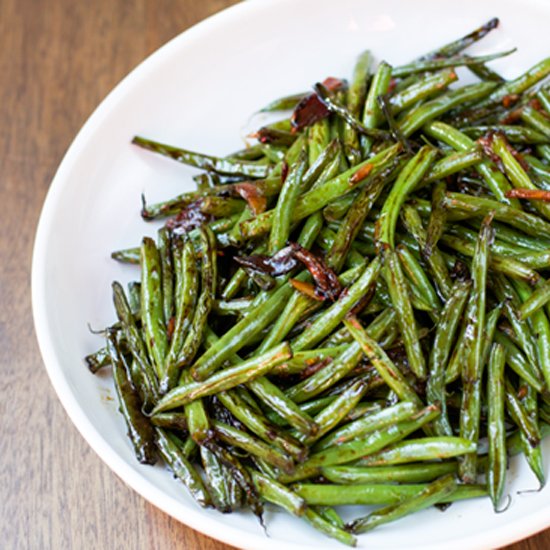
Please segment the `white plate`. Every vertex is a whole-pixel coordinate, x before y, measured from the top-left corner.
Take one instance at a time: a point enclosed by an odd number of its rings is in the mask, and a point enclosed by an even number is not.
[[[88,332],[88,324],[100,329],[113,319],[109,284],[114,279],[125,281],[134,278],[136,272],[109,259],[110,250],[137,244],[144,233],[154,234],[155,226],[144,224],[139,215],[141,193],[156,201],[191,187],[191,170],[129,145],[136,133],[201,151],[223,154],[242,147],[241,133],[252,112],[281,95],[301,91],[326,76],[349,76],[357,54],[368,48],[391,63],[401,63],[465,33],[494,16],[500,16],[502,25],[473,50],[483,54],[518,46],[519,52],[493,65],[507,77],[512,77],[550,53],[550,5],[541,0],[442,1],[368,0],[265,0],[243,3],[210,18],[177,37],[145,61],[115,88],[83,127],[62,162],[47,197],[37,231],[32,274],[34,318],[41,351],[52,382],[71,419],[100,457],[131,487],[162,510],[203,533],[238,547],[272,549],[334,548],[340,545],[316,533],[305,523],[281,513],[267,514],[268,539],[255,519],[246,514],[223,515],[200,509],[162,467],[140,466],[134,458],[114,403],[104,397],[111,392],[109,378],[89,374],[81,359],[102,342]],[[550,525],[550,485],[539,493],[516,495],[517,491],[537,486],[523,460],[514,460],[509,478],[513,502],[507,513],[494,514],[488,498],[455,504],[444,513],[431,509],[361,537],[359,545],[371,548],[447,549],[496,547],[528,536]]]

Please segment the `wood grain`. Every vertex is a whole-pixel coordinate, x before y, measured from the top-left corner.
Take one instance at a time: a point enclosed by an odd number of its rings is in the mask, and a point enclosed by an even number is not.
[[[163,549],[223,550],[231,548],[201,535],[163,514],[129,489],[104,465],[76,431],[58,401],[47,378],[34,337],[29,288],[32,247],[37,220],[46,191],[65,150],[86,118],[116,83],[152,51],[193,24],[235,2],[231,0],[96,0],[92,3],[70,0],[0,0],[0,203],[2,207],[0,242],[0,463],[0,547],[4,549]],[[515,550],[540,550],[550,547],[550,530],[508,548]]]

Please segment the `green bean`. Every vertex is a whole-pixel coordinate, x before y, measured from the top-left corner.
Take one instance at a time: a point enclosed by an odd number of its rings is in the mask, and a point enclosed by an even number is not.
[[[174,315],[168,320],[167,329],[168,336],[171,344],[171,338],[176,322],[176,318],[178,314],[178,305],[180,305],[183,294],[183,284],[184,280],[183,275],[184,271],[183,267],[184,255],[184,245],[186,241],[182,235],[171,234],[171,251],[173,267],[173,290],[172,294]],[[187,254],[192,251],[194,256],[194,245],[189,241],[188,245],[192,248]],[[140,287],[139,299],[141,308],[141,289]],[[195,268],[195,279],[198,275]]]
[[[483,364],[487,364],[489,359],[491,347],[495,338],[495,334],[497,329],[497,324],[502,313],[503,305],[502,303],[498,303],[494,308],[487,313],[486,319],[486,323],[484,331],[484,342],[482,356],[482,360]]]
[[[143,464],[154,464],[157,460],[155,449],[153,429],[141,411],[141,401],[134,387],[128,371],[125,366],[115,335],[111,331],[107,331],[106,344],[113,368],[113,376],[120,410],[124,418],[135,455],[138,461]]]
[[[548,94],[548,90],[545,88],[541,88],[543,89],[539,89],[536,93],[536,97],[540,102],[541,103],[543,112],[545,112],[549,113],[550,105],[550,99]]]
[[[524,453],[530,468],[537,478],[541,488],[545,486],[545,475],[542,452],[540,444],[532,445],[527,434],[520,430],[521,434],[521,440]],[[540,442],[541,436],[541,432],[539,422],[539,417],[538,396],[536,390],[530,386],[524,386],[519,389],[524,390],[524,396],[520,399],[527,415],[531,420],[534,427],[534,432],[538,437]]]
[[[215,300],[212,307],[215,312],[219,315],[238,315],[246,312],[252,304],[252,298],[248,297],[244,297],[231,300]]]
[[[316,212],[307,218],[303,225],[297,240],[297,243],[304,248],[311,249],[315,243],[324,224],[323,218],[321,212]]]
[[[224,246],[228,246],[226,234],[229,231],[234,227],[240,216],[240,214],[235,214],[229,217],[218,219],[206,224],[214,232],[219,243]],[[111,254],[111,257],[125,263],[139,264],[141,251],[140,246],[116,251]],[[186,236],[195,244],[199,239],[199,229],[192,229]]]
[[[300,517],[306,512],[306,504],[304,500],[295,493],[273,479],[250,468],[248,471],[251,476],[260,497],[266,501],[277,505],[283,508],[293,515]]]
[[[422,461],[452,458],[476,452],[477,448],[476,444],[460,437],[446,436],[441,436],[437,437],[426,437],[419,439],[411,439],[393,444],[393,445],[383,450],[363,458],[357,462],[356,466],[387,466]]]
[[[294,464],[293,460],[278,450],[251,436],[246,433],[231,426],[225,423],[213,420],[212,425],[216,433],[220,440],[233,447],[240,448],[247,452],[260,458],[264,461],[290,474],[294,469]]]
[[[417,154],[414,158],[410,160],[400,174],[392,188],[388,197],[385,202],[379,218],[379,242],[394,247],[395,229],[400,209],[406,199],[408,194],[412,192],[424,176],[435,159],[436,151],[426,145]]]
[[[418,406],[410,401],[404,401],[400,403],[378,411],[374,411],[370,414],[359,418],[333,432],[316,444],[315,450],[321,450],[345,443],[374,431],[393,425],[398,422],[410,420],[418,410]]]
[[[396,248],[402,267],[411,285],[417,289],[421,297],[434,311],[438,311],[441,307],[440,300],[436,292],[423,268],[412,252],[403,244],[399,244]]]
[[[307,507],[303,517],[309,523],[316,529],[322,532],[328,536],[337,540],[342,543],[352,547],[356,546],[357,542],[356,538],[345,530],[334,525],[318,514],[311,508]]]
[[[443,475],[458,472],[458,463],[453,461],[439,463],[434,462],[388,466],[332,466],[321,469],[322,476],[332,483],[355,486],[359,486],[369,484],[381,484],[394,482],[399,483],[418,483],[432,481]]]
[[[184,410],[187,421],[189,435],[196,444],[201,445],[209,438],[211,433],[210,420],[207,414],[203,399],[198,399],[193,402],[185,405]],[[181,378],[183,382],[190,383],[191,379],[189,372],[186,369],[183,373]],[[152,413],[154,416],[155,412]]]
[[[432,483],[409,498],[402,501],[394,505],[390,505],[386,507],[373,512],[364,518],[354,520],[348,527],[354,533],[363,533],[369,531],[378,526],[401,518],[411,513],[431,507],[433,505],[444,501],[451,496],[457,489],[457,484],[454,475],[446,475]]]
[[[520,259],[522,263],[533,269],[543,269],[549,264],[550,258],[548,253],[539,250],[535,251],[520,246],[512,242],[503,241],[496,239],[493,245],[494,253],[498,256],[504,256],[516,260]],[[448,227],[448,233],[452,235],[465,239],[473,243],[476,239],[476,233],[462,226],[456,225]]]
[[[358,191],[354,191],[335,200],[324,208],[322,214],[324,218],[327,222],[335,222],[341,220],[346,214],[358,195]]]
[[[296,290],[291,296],[281,314],[272,326],[270,330],[262,342],[261,346],[257,349],[259,353],[279,343],[289,334],[294,326],[307,311],[311,311],[311,308],[319,304],[316,300],[303,294]]]
[[[516,393],[515,389],[512,385],[508,378],[505,381],[505,402],[508,413],[514,422],[516,424],[531,447],[535,447],[539,445],[540,441],[540,433],[533,419],[528,414]]]
[[[535,181],[544,189],[548,190],[550,179],[550,171],[547,165],[541,160],[539,158],[529,154],[524,154],[524,160],[527,166],[529,173],[534,176]]]
[[[535,238],[506,225],[496,222],[494,224],[497,239],[511,244],[524,249],[528,249],[532,251],[546,251],[550,246],[550,242],[539,237]]]
[[[520,94],[525,91],[550,74],[550,57],[536,64],[523,74],[515,79],[507,82],[503,84],[493,91],[489,97],[483,102],[478,104],[479,108],[485,105],[494,105],[500,102],[507,96],[515,94]]]
[[[513,257],[504,257],[495,253],[491,256],[490,265],[491,269],[509,276],[515,279],[519,279],[527,281],[531,284],[535,284],[539,277],[538,273],[527,265],[518,260]],[[473,243],[464,240],[458,237],[447,234],[441,237],[441,243],[466,256],[473,256],[475,247]]]
[[[405,499],[410,498],[420,491],[426,488],[427,484],[405,484],[401,485],[389,484],[359,484],[355,485],[343,484],[311,484],[301,483],[293,486],[295,491],[310,505],[328,505],[332,506],[347,505],[384,505],[397,504]],[[443,502],[450,503],[465,499],[482,497],[488,495],[485,487],[481,485],[462,485],[457,487],[456,492],[445,498]],[[332,466],[330,469],[337,469]],[[322,470],[329,470],[328,468]]]
[[[193,176],[193,180],[196,184],[198,192],[206,191],[221,184],[221,180],[218,174],[206,172],[207,173],[198,174]],[[258,159],[262,157],[260,149],[252,152],[252,158],[250,160]],[[232,158],[236,158],[234,154]]]
[[[193,323],[193,310],[195,306],[195,299],[198,292],[198,284],[196,260],[193,247],[190,241],[186,240],[182,245],[180,266],[176,276],[176,296],[177,300],[175,321],[168,352],[166,356],[165,364],[166,380],[168,386],[172,386],[179,370],[177,362],[186,337]]]
[[[274,212],[274,219],[271,230],[268,248],[269,253],[273,254],[281,249],[287,242],[290,234],[291,218],[295,205],[306,167],[306,152],[303,150],[297,162],[290,171],[282,187]]]
[[[404,276],[401,267],[398,256],[392,248],[387,248],[383,251],[384,259],[384,269],[383,274],[388,286],[392,304],[396,312],[397,321],[401,331],[409,364],[411,369],[418,378],[423,379],[426,377],[426,370],[425,359],[420,346],[420,341],[418,337],[417,325],[407,290]]]
[[[191,371],[194,379],[203,379],[214,371],[234,353],[238,352],[247,342],[251,338],[259,333],[282,311],[285,302],[292,293],[292,287],[285,283],[273,293],[266,301],[251,308],[248,315],[222,336],[216,344],[207,349],[192,367]],[[300,279],[300,275],[295,278]]]
[[[238,293],[242,286],[248,278],[247,272],[241,267],[239,267],[227,282],[221,293],[221,298],[224,299],[229,300],[235,297]],[[266,252],[266,248],[263,244],[258,246],[253,250],[252,254],[263,254]]]
[[[537,153],[544,161],[549,162],[550,160],[550,145],[545,144],[541,144],[541,145],[536,146],[536,151]]]
[[[512,150],[510,150],[506,141],[502,134],[495,134],[492,140],[492,150],[500,159],[503,165],[509,180],[515,188],[526,189],[539,189],[531,180],[515,157]],[[541,201],[533,201],[532,204],[534,208],[548,220],[550,217],[550,205]]]
[[[439,403],[441,408],[441,414],[434,424],[436,433],[441,436],[452,436],[452,428],[448,419],[445,392],[445,373],[454,339],[470,292],[471,282],[456,282],[440,316],[429,361],[429,371],[426,395],[428,404],[434,404]]]
[[[442,179],[444,179],[451,175],[474,166],[476,166],[482,162],[484,158],[481,150],[478,146],[474,145],[471,149],[467,149],[446,155],[444,158],[435,163],[421,184],[427,184]]]
[[[521,110],[521,120],[527,124],[538,132],[542,134],[546,139],[545,143],[547,143],[550,138],[550,124],[547,117],[542,113],[528,105]]]
[[[394,324],[395,315],[392,309],[381,307],[375,311],[378,315],[372,322],[369,329],[382,336],[386,331],[391,330]],[[351,335],[345,326],[343,326],[332,334],[324,343],[323,345],[340,347],[343,343],[350,343],[353,339]]]
[[[352,344],[345,349],[336,359],[310,377],[290,388],[286,392],[287,397],[298,403],[303,402],[316,396],[332,386],[355,368],[363,355],[358,345]]]
[[[489,444],[488,457],[487,482],[489,493],[491,497],[495,511],[497,511],[503,494],[506,474],[507,459],[506,452],[506,435],[504,421],[504,373],[505,357],[504,348],[498,344],[494,344],[491,349],[488,370],[487,401],[488,405],[488,440]]]
[[[376,430],[352,441],[321,450],[311,455],[307,461],[297,467],[295,475],[297,479],[302,472],[307,472],[309,469],[348,463],[367,455],[370,455],[404,438],[437,417],[439,411],[438,407],[430,406],[417,413],[411,420],[400,422],[391,426]]]
[[[248,386],[264,403],[268,404],[271,409],[287,420],[287,422],[303,434],[308,435],[317,434],[319,430],[318,424],[293,401],[287,397],[283,391],[266,377],[263,376],[249,382]]]
[[[382,173],[380,176],[362,187],[350,207],[335,236],[330,250],[326,256],[327,265],[337,272],[341,270],[347,255],[362,225],[374,204],[382,192],[388,181],[388,173]]]
[[[141,147],[168,157],[185,164],[195,167],[213,171],[221,174],[234,175],[240,175],[248,177],[264,178],[268,175],[269,167],[257,162],[226,158],[226,159],[221,158],[194,152],[158,142],[138,136],[135,136],[131,142]]]
[[[365,262],[364,256],[371,256],[366,250],[360,251],[357,238],[350,246],[346,257],[345,258],[345,267],[349,268],[354,267],[364,266]],[[317,240],[317,244],[323,251],[326,254],[330,253],[336,238],[336,233],[326,226],[321,231]],[[372,255],[375,255],[374,247],[372,247]]]
[[[404,224],[407,230],[414,238],[418,245],[430,272],[434,279],[437,288],[442,297],[446,299],[450,296],[452,286],[452,282],[443,257],[438,248],[433,246],[431,250],[427,250],[428,242],[428,235],[423,226],[421,218],[418,212],[413,206],[405,205],[402,210],[401,216]]]
[[[345,523],[341,517],[338,514],[334,508],[323,506],[319,507],[315,507],[315,511],[324,519],[326,520],[334,526],[338,528],[345,529]]]
[[[198,202],[202,196],[208,196],[206,192],[188,192],[176,196],[168,200],[153,204],[147,204],[145,197],[142,194],[142,204],[141,215],[143,219],[148,221],[175,215],[179,213],[197,201]],[[209,191],[208,194],[209,194],[213,191]]]
[[[112,287],[115,309],[128,345],[138,369],[140,375],[145,383],[143,390],[145,395],[144,404],[147,409],[155,402],[159,395],[158,380],[153,366],[150,361],[142,336],[136,325],[135,320],[123,289],[119,282],[113,282]]]
[[[467,310],[468,317],[468,327],[465,339],[466,350],[465,355],[465,363],[462,373],[463,391],[460,422],[460,436],[477,444],[480,430],[481,384],[483,368],[483,342],[482,335],[485,328],[486,304],[486,286],[490,249],[494,236],[494,232],[490,225],[493,217],[489,216],[482,223],[474,255],[472,269],[472,278],[473,282],[470,300],[473,306]],[[470,454],[464,456],[460,463],[459,472],[461,479],[468,483],[473,483],[476,478],[476,454]]]
[[[457,76],[453,69],[445,69],[430,75],[427,75],[421,80],[415,83],[392,96],[389,101],[394,115],[412,106],[418,102],[432,97],[439,94],[448,87],[448,85],[457,80]]]
[[[162,428],[156,428],[156,444],[163,459],[172,472],[187,488],[195,500],[203,507],[208,507],[212,506],[212,498],[201,477],[193,465],[187,458],[182,450],[167,434]]]
[[[517,317],[516,312],[519,306],[520,302],[514,288],[502,277],[494,278],[494,285],[495,293],[499,299],[503,302],[503,310],[512,328],[520,348],[530,360],[533,367],[533,371],[537,373],[541,371],[537,359],[537,350],[534,342],[535,338],[527,321],[522,321]]]
[[[348,90],[347,99],[347,107],[351,115],[357,119],[361,119],[363,106],[366,98],[369,75],[369,71],[372,60],[372,56],[371,52],[367,50],[359,55],[354,67],[352,79]],[[361,154],[359,137],[356,131],[347,123],[344,128],[343,143],[347,158],[352,166],[361,162]]]
[[[501,221],[526,233],[533,236],[542,236],[546,238],[550,238],[550,224],[535,215],[521,211],[505,204],[500,203],[491,199],[480,197],[474,197],[462,194],[448,192],[445,199],[445,207],[451,210],[456,209],[461,210],[475,216],[484,216],[493,211],[495,220]]]
[[[519,431],[515,431],[513,434],[508,437],[506,442],[507,446],[508,453],[511,457],[520,454],[522,450]],[[550,433],[550,424],[542,422],[540,426],[541,432],[541,438],[547,437]]]
[[[461,376],[463,369],[463,364],[465,363],[470,344],[468,337],[469,324],[473,314],[474,301],[470,297],[467,302],[467,303],[463,318],[460,332],[456,340],[456,342],[450,358],[446,367],[445,378],[445,384],[449,384],[455,381]]]
[[[164,317],[162,291],[162,274],[159,253],[154,241],[146,236],[142,241],[141,254],[141,266],[142,272],[141,287],[142,321],[145,331],[145,342],[158,377],[163,378],[165,371],[164,364],[168,346],[166,323]]]
[[[537,348],[538,363],[543,376],[547,389],[550,388],[550,322],[544,310],[540,309],[531,315],[530,320]],[[515,288],[519,295],[522,302],[525,302],[532,294],[531,287],[519,282],[513,282]]]
[[[306,92],[301,93],[285,96],[277,99],[271,102],[261,109],[260,108],[260,112],[267,112],[280,111],[285,110],[292,109],[302,100],[309,94]]]
[[[535,312],[544,307],[548,303],[550,302],[550,282],[548,281],[541,281],[540,284],[532,294],[521,305],[518,310],[518,314],[520,319],[524,320],[531,316]]]
[[[307,137],[307,141],[309,160],[309,165],[313,166],[315,162],[329,144],[331,140],[330,135],[330,123],[328,118],[323,118],[312,125],[308,128]]]
[[[362,350],[389,387],[398,395],[401,400],[413,402],[417,407],[422,406],[422,402],[407,380],[375,341],[367,333],[356,318],[353,317],[344,321],[344,323],[354,338],[360,345]]]
[[[544,384],[537,372],[533,370],[532,364],[528,361],[520,350],[515,345],[508,336],[501,332],[497,331],[494,336],[495,341],[501,345],[504,348],[506,356],[506,362],[516,374],[539,391],[544,390]]]
[[[443,95],[422,104],[405,115],[399,124],[401,132],[407,137],[411,135],[427,123],[456,107],[467,102],[479,100],[489,95],[498,85],[492,82],[483,82],[476,84],[469,85],[458,89],[450,91]]]
[[[135,264],[140,264],[140,248],[130,248],[128,249],[123,249],[111,252],[111,258],[116,260],[122,263]]]
[[[485,63],[479,63],[481,64],[468,65],[468,69],[481,80],[495,82],[501,84],[505,82],[505,79],[493,70],[489,68]]]
[[[296,207],[292,215],[292,222],[299,221],[304,218],[323,208],[333,200],[351,191],[360,184],[365,184],[385,169],[393,161],[400,149],[400,145],[394,145],[383,150],[379,153],[322,184],[313,188],[297,200]],[[270,210],[240,224],[240,231],[243,239],[249,239],[258,237],[269,231],[273,223],[274,211]],[[357,174],[361,175],[365,172],[369,173],[364,179],[358,179]]]
[[[180,368],[186,367],[191,364],[199,348],[202,341],[208,316],[212,308],[213,302],[217,289],[217,254],[214,236],[212,232],[209,228],[201,228],[200,232],[201,238],[201,290],[194,313],[192,322],[190,326],[185,339],[179,351],[175,365]],[[165,388],[170,387],[172,381],[168,372]]]
[[[429,71],[434,71],[450,67],[468,66],[481,64],[510,55],[516,51],[515,47],[514,49],[494,54],[484,56],[470,57],[461,55],[453,56],[442,59],[419,61],[393,68],[392,77],[403,77],[415,73],[421,73]]]
[[[445,123],[438,121],[434,121],[424,125],[423,130],[427,135],[451,146],[456,150],[461,151],[470,150],[475,145],[473,141],[462,132]],[[500,171],[488,161],[485,161],[476,166],[476,170],[483,178],[487,186],[495,196],[499,202],[514,206],[519,209],[519,202],[515,199],[508,199],[505,193],[511,189],[511,185]]]
[[[203,442],[203,446],[215,455],[218,460],[225,466],[229,473],[239,485],[245,495],[246,501],[255,515],[261,520],[263,512],[263,507],[259,499],[255,486],[247,469],[241,464],[239,460],[226,449],[220,446],[212,440],[208,439]]]
[[[347,108],[342,106],[330,93],[324,85],[320,83],[316,83],[314,86],[314,90],[319,98],[327,108],[330,111],[339,117],[355,130],[362,135],[377,139],[386,139],[390,136],[387,131],[375,128],[370,128],[361,123],[358,118],[352,115]]]
[[[390,85],[392,73],[392,67],[383,60],[378,66],[376,71],[372,79],[365,101],[363,109],[363,115],[362,122],[365,127],[370,128],[375,128],[382,123],[383,117],[377,100],[378,96],[383,95],[387,93]],[[373,140],[367,136],[361,136],[361,145],[364,156],[370,153],[373,145]]]
[[[187,420],[183,412],[174,412],[170,413],[162,413],[150,417],[150,421],[153,426],[160,428],[166,428],[177,431],[184,432],[188,432]]]
[[[211,451],[204,446],[200,446],[200,450],[201,460],[210,493],[216,509],[224,514],[232,512],[230,488],[229,483],[230,478],[220,459]]]
[[[270,371],[275,366],[292,357],[292,353],[287,343],[283,343],[262,354],[243,362],[239,365],[225,369],[200,382],[188,382],[171,390],[161,398],[153,410],[153,414],[184,405],[202,397],[230,389],[236,386],[247,382],[263,375]]]
[[[173,270],[171,250],[171,243],[168,228],[164,227],[158,230],[158,246],[161,268],[162,291],[163,303],[164,317],[167,322],[173,317]]]
[[[230,470],[226,467],[224,467],[227,473],[228,494],[228,498],[232,511],[242,508],[245,500],[243,491],[241,487],[235,478],[231,475]]]
[[[423,252],[423,256],[430,257],[446,227],[447,217],[447,212],[443,205],[443,201],[446,191],[446,186],[444,182],[439,181],[434,184],[432,195],[432,207],[426,231],[426,241]]]
[[[312,347],[330,334],[356,304],[359,300],[375,282],[380,270],[380,261],[376,257],[366,268],[360,278],[348,288],[346,293],[342,296],[331,306],[295,340],[291,343],[293,351],[300,351]]]
[[[248,405],[242,398],[242,397],[233,391],[219,393],[217,397],[230,412],[252,432],[265,442],[274,445],[286,452],[298,461],[304,461],[307,455],[307,449],[300,442],[268,421],[265,416]]]
[[[505,125],[496,125],[492,126],[486,125],[488,126],[465,127],[461,129],[467,136],[477,139],[491,133],[498,132],[504,134],[507,139],[512,143],[527,144],[540,144],[547,143],[549,138],[542,133],[529,127]]]
[[[164,203],[148,206],[143,205],[142,215],[145,219],[150,220],[160,217],[172,216],[178,214],[187,208],[192,206],[202,213],[221,218],[228,217],[241,213],[246,204],[243,200],[230,198],[225,198],[214,196],[205,196],[194,201],[185,199],[180,201],[174,199]]]
[[[315,423],[319,428],[315,434],[305,438],[303,438],[308,445],[310,445],[319,439],[328,432],[337,426],[359,402],[367,391],[368,387],[364,380],[360,379],[352,384],[348,389],[343,390],[341,394],[315,416]]]
[[[347,348],[347,345],[332,345],[328,347],[318,348],[294,353],[292,359],[274,368],[271,374],[278,375],[288,375],[297,374],[305,370],[311,364],[325,360],[334,358]]]
[[[300,187],[300,193],[302,194],[307,191],[313,186],[318,185],[326,171],[339,156],[341,148],[338,140],[334,139],[328,143],[322,151],[318,151],[315,147],[311,147],[310,139],[307,143],[308,149],[309,167],[303,176],[302,183]]]
[[[426,54],[418,59],[420,61],[437,58],[453,56],[459,53],[476,42],[480,40],[499,25],[499,18],[492,18],[478,28],[455,40]]]
[[[298,136],[289,130],[285,130],[268,126],[259,129],[255,136],[260,139],[260,144],[263,154],[271,163],[276,164],[284,159],[284,158],[289,146],[291,146]],[[290,120],[287,128],[291,128]],[[261,142],[267,139],[269,143]]]
[[[338,150],[336,155],[325,167],[321,173],[318,178],[311,187],[310,190],[311,191],[323,185],[327,182],[330,181],[336,177],[341,173],[342,169],[343,160],[341,148],[338,141]],[[317,211],[313,214],[320,214],[321,212]]]

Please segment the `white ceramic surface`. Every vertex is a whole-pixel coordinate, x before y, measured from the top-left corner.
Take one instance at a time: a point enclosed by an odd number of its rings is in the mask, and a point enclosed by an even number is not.
[[[101,343],[87,327],[102,327],[113,319],[109,285],[113,279],[126,281],[136,277],[134,269],[109,260],[110,250],[136,245],[143,234],[153,234],[156,226],[144,223],[139,216],[141,192],[152,202],[191,187],[192,170],[129,145],[136,133],[201,151],[223,154],[242,147],[243,129],[252,113],[274,98],[303,90],[328,75],[349,76],[356,56],[365,48],[391,63],[401,63],[463,34],[494,16],[501,17],[501,27],[471,51],[486,53],[518,46],[518,53],[492,65],[510,78],[550,53],[550,4],[540,0],[443,1],[365,0],[257,0],[237,5],[202,22],[165,45],[127,76],[97,109],[79,133],[63,161],[49,191],[37,231],[32,272],[33,305],[37,335],[49,376],[70,418],[101,458],[131,487],[161,509],[203,533],[242,548],[283,549],[334,548],[340,545],[316,533],[308,525],[283,513],[267,513],[268,538],[255,519],[247,514],[224,515],[200,509],[162,467],[140,466],[133,457],[114,401],[105,398],[112,393],[109,377],[89,375],[81,359]],[[539,493],[516,495],[517,491],[537,486],[523,460],[513,460],[509,489],[514,499],[508,512],[494,515],[488,498],[455,504],[444,513],[431,509],[361,537],[359,547],[392,549],[491,548],[523,538],[550,525],[550,486]]]

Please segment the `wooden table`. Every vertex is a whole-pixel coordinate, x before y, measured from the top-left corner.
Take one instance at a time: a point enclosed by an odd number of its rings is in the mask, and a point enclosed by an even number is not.
[[[101,461],[76,431],[61,406],[47,378],[35,340],[31,310],[29,281],[34,232],[44,197],[62,156],[81,125],[112,87],[140,61],[172,37],[210,15],[236,2],[232,0],[97,0],[90,2],[67,0],[0,0],[0,202],[2,209],[0,245],[0,547],[8,550],[23,549],[181,549],[222,550],[230,547],[203,536],[154,508],[122,483]],[[510,547],[516,550],[550,548],[550,530]]]

